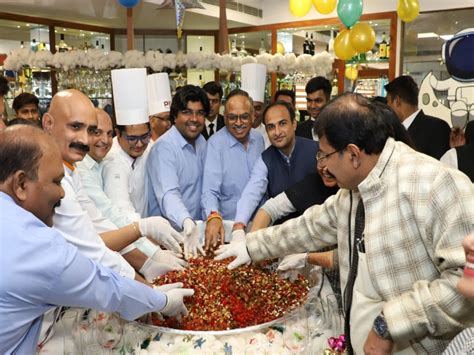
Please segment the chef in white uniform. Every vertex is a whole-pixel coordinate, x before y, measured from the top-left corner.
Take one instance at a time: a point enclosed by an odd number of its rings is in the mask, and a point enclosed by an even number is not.
[[[117,127],[115,129],[116,136],[113,142],[112,149],[104,160],[102,173],[104,184],[104,191],[114,204],[125,212],[136,212],[142,217],[146,216],[146,210],[147,206],[145,176],[146,161],[150,148],[149,144],[151,137],[150,123],[148,117],[148,107],[146,77],[146,68],[126,69],[112,70],[112,80]]]
[[[156,73],[147,76],[148,113],[151,130],[151,140],[150,144],[152,144],[171,127],[170,116],[170,108],[172,99],[171,94],[169,78],[167,73]]]
[[[253,101],[254,111],[255,116],[253,122],[253,128],[254,128],[261,133],[264,139],[265,149],[269,147],[271,144],[266,131],[264,123],[262,121],[262,115],[264,107],[264,99],[266,80],[266,66],[258,63],[248,63],[241,66],[241,89],[247,92]]]

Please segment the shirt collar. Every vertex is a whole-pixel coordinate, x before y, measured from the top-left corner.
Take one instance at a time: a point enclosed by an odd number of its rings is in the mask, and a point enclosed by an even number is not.
[[[99,163],[98,163],[88,154],[87,153],[82,162],[82,164],[85,166],[90,170],[91,170],[99,166]]]
[[[290,165],[291,158],[296,146],[296,140],[295,138],[295,142],[291,151],[290,150],[290,154],[287,156],[279,149],[277,149],[278,151],[286,162],[287,162],[288,165]]]
[[[209,125],[212,123],[215,125],[213,126],[216,131],[217,125],[217,117],[218,119],[217,115],[216,118],[212,122],[208,120],[208,119],[206,116],[205,122],[206,128],[209,128]]]
[[[170,132],[172,140],[173,141],[177,142],[179,146],[183,149],[184,147],[188,145],[191,147],[193,147],[193,145],[188,142],[177,129],[176,126],[173,125],[171,129],[169,130],[172,132]],[[197,144],[199,139],[201,138],[201,135],[198,135],[195,142]]]
[[[391,160],[395,150],[397,143],[392,137],[388,138],[375,166],[370,172],[366,178],[359,184],[358,189],[362,193],[360,194],[368,197],[377,195],[382,192],[382,181],[381,177],[386,170]]]
[[[405,119],[402,123],[405,127],[408,131],[408,129],[413,122],[414,120],[421,110],[422,109],[419,109],[413,113]]]
[[[65,161],[64,159],[63,162],[64,165],[71,173],[74,172],[75,169],[75,165]]]
[[[223,129],[227,136],[228,137],[229,147],[232,147],[238,145],[242,145],[243,147],[243,144],[236,139],[228,130],[227,127],[224,127]],[[249,144],[253,143],[255,138],[254,134],[254,130],[252,127],[250,131],[249,130],[249,135],[248,140]]]

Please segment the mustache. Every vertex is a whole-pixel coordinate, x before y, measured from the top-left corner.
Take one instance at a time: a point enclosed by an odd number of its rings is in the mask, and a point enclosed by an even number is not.
[[[89,146],[78,142],[73,142],[71,143],[70,143],[69,147],[72,148],[78,149],[84,151],[82,152],[88,153],[90,149]]]
[[[55,209],[59,207],[60,207],[61,203],[61,200],[57,200],[59,201],[52,207]]]

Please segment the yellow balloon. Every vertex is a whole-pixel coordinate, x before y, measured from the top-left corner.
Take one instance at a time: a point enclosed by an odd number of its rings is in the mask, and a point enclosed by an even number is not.
[[[276,52],[282,54],[286,53],[285,52],[285,48],[282,42],[278,41],[277,43],[277,47]]]
[[[347,65],[345,69],[345,77],[350,80],[356,80],[358,76],[358,71],[357,66],[351,65]]]
[[[398,15],[402,21],[406,22],[410,22],[414,20],[419,14],[419,0],[399,0],[397,10]]]
[[[352,48],[350,41],[350,33],[348,29],[344,29],[336,36],[334,43],[334,50],[337,57],[342,60],[349,60],[358,53]]]
[[[373,30],[371,26],[366,23],[358,23],[350,29],[350,35],[349,33],[350,41],[351,45],[354,50],[360,53],[364,53],[370,50],[374,47],[376,39],[375,31]]]
[[[331,13],[335,9],[337,4],[337,0],[312,0],[314,6],[316,10],[320,13],[325,15]]]
[[[307,15],[311,8],[312,2],[312,0],[290,0],[289,5],[290,10],[293,16],[302,17],[306,15]]]

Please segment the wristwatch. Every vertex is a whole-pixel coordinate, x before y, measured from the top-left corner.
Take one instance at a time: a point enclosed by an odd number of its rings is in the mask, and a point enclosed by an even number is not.
[[[392,338],[388,329],[388,326],[385,318],[383,314],[384,313],[380,313],[375,319],[373,325],[373,329],[376,334],[381,338],[392,341]]]

